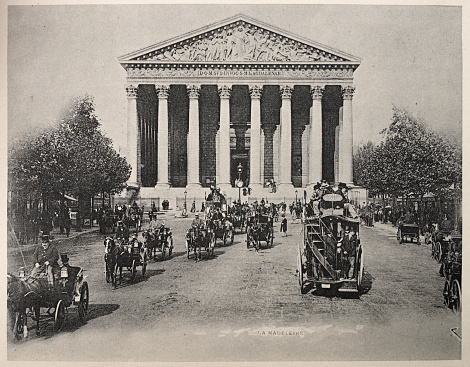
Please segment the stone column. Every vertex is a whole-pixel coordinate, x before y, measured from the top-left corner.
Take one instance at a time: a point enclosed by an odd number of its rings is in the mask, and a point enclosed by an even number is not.
[[[302,187],[304,187],[308,186],[309,182],[309,146],[310,128],[310,124],[306,124],[303,132],[302,133],[301,141],[302,147]]]
[[[322,98],[324,90],[321,86],[313,86],[311,89],[312,102],[310,135],[309,154],[309,179],[310,185],[314,185],[322,180]]]
[[[199,103],[198,101],[200,93],[200,86],[196,85],[188,85],[187,90],[189,97],[189,127],[187,139],[187,187],[188,189],[201,187],[200,181],[199,170]]]
[[[292,139],[291,118],[291,99],[293,90],[293,86],[289,85],[281,85],[280,90],[282,100],[281,111],[281,126],[280,159],[280,180],[279,187],[280,189],[293,188],[291,170],[291,143]]]
[[[343,108],[342,105],[339,109],[339,115],[338,136],[338,148],[337,146],[338,154],[338,169],[337,182],[344,182],[343,175],[343,158],[344,154],[343,151],[344,147],[343,140]]]
[[[169,188],[168,161],[169,163],[168,144],[169,140],[168,117],[168,99],[170,88],[168,85],[157,85],[156,87],[158,98],[158,146],[157,150],[158,160],[158,166],[157,183],[156,187],[161,188]]]
[[[230,177],[230,162],[231,164],[230,155],[230,100],[231,86],[223,85],[219,87],[220,103],[220,125],[219,129],[220,133],[219,146],[219,151],[220,155],[219,160],[219,181],[217,183],[221,191],[231,188]]]
[[[128,162],[131,166],[131,174],[128,181],[128,186],[138,186],[139,182],[138,177],[139,177],[138,152],[140,152],[138,133],[137,95],[137,87],[130,85],[126,87],[126,92],[128,100],[127,132],[127,158]]]
[[[254,85],[250,86],[251,102],[251,108],[250,151],[250,187],[253,189],[258,189],[262,188],[261,179],[261,107],[260,102],[263,86]]]
[[[343,129],[342,133],[343,155],[342,159],[343,165],[343,179],[346,184],[351,185],[353,184],[353,127],[352,104],[352,100],[355,89],[353,86],[347,86],[342,88],[343,102]]]
[[[339,133],[340,129],[339,125],[335,127],[335,140],[334,159],[334,178],[335,182],[339,182]]]

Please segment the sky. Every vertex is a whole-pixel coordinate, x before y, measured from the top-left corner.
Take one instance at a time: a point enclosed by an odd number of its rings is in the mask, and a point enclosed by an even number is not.
[[[126,73],[118,61],[118,57],[239,14],[243,14],[291,33],[359,57],[363,60],[354,74],[355,93],[353,103],[354,145],[359,145],[370,140],[377,142],[381,139],[380,131],[390,125],[393,105],[408,109],[413,115],[423,120],[433,130],[459,142],[462,138],[462,7],[434,5],[329,5],[307,4],[235,5],[227,4],[201,5],[189,3],[178,5],[25,5],[8,7],[7,79],[8,133],[9,137],[56,123],[64,106],[72,97],[86,93],[94,97],[97,114],[102,123],[102,130],[119,148],[126,145],[125,126],[127,122]]]

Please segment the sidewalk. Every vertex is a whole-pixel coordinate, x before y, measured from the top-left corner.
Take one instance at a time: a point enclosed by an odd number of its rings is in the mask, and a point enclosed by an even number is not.
[[[50,237],[53,237],[50,242],[55,244],[72,239],[78,237],[84,234],[91,233],[99,230],[99,226],[95,226],[90,228],[82,228],[82,231],[78,232],[72,229],[68,238],[65,234],[61,234],[58,232],[51,232]],[[22,245],[16,244],[9,246],[7,249],[8,254],[12,254],[19,253],[20,249],[24,252],[29,252],[36,248],[40,244],[40,240],[38,240],[38,243],[30,243]]]

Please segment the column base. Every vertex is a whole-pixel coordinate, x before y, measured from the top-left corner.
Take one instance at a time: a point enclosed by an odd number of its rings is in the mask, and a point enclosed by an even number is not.
[[[202,185],[199,183],[188,183],[186,187],[186,189],[190,190],[193,189],[198,189],[202,188]]]
[[[156,186],[155,187],[155,188],[160,189],[170,189],[170,184],[168,183],[157,182]]]
[[[220,189],[221,192],[230,190],[231,188],[232,190],[232,185],[229,183],[221,183],[216,186]]]

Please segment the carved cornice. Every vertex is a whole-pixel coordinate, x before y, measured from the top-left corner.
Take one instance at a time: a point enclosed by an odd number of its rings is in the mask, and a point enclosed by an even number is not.
[[[231,91],[231,87],[226,85],[221,85],[218,90],[219,92],[220,98],[230,98]]]
[[[257,85],[250,85],[249,88],[250,94],[252,99],[260,99],[263,91],[263,86]]]
[[[292,96],[293,88],[294,90],[293,86],[289,85],[281,85],[280,88],[280,93],[282,98],[285,99],[290,99]]]
[[[171,78],[212,78],[216,79],[225,78],[249,79],[255,77],[282,79],[301,79],[305,80],[318,79],[349,79],[353,78],[353,68],[343,67],[320,68],[312,67],[293,68],[274,66],[254,68],[248,67],[225,67],[185,65],[144,65],[141,67],[131,67],[127,68],[127,74],[128,78],[152,78],[156,79]]]
[[[126,85],[126,92],[127,98],[137,98],[137,96],[138,88],[132,85],[128,85],[127,87]]]
[[[342,87],[342,92],[343,100],[351,100],[353,99],[353,95],[355,90],[355,87],[351,86],[345,86],[347,87]]]
[[[198,85],[187,85],[187,91],[189,98],[194,99],[198,99],[200,95],[200,91],[201,87]]]
[[[282,35],[245,22],[237,22],[230,25],[218,28],[211,31],[161,48],[135,58],[134,60],[157,61],[192,61],[197,62],[238,61],[287,61],[312,62],[347,61],[345,58],[287,37]]]
[[[164,99],[168,98],[169,94],[170,88],[168,85],[156,85],[156,89],[157,93],[159,99]]]
[[[320,86],[316,85],[317,86],[312,86],[310,92],[311,92],[312,100],[322,100],[323,92],[324,92],[324,88]]]

